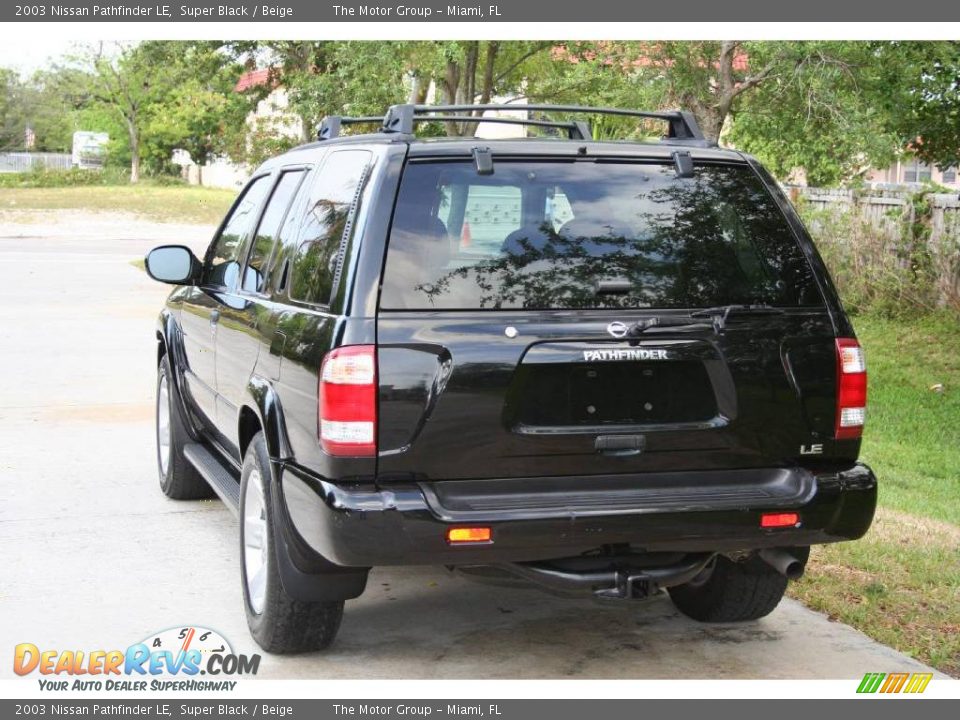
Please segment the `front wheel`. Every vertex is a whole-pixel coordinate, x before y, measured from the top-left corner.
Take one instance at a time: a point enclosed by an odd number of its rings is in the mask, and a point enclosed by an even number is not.
[[[719,554],[702,572],[688,583],[669,588],[668,592],[675,606],[684,614],[698,621],[714,623],[756,620],[767,615],[777,607],[785,592],[788,579],[755,555],[737,563]]]
[[[281,582],[276,552],[280,530],[277,526],[270,489],[271,473],[265,440],[261,432],[251,440],[245,455],[241,476],[240,500],[242,575],[246,615],[251,635],[265,651],[282,654],[324,649],[332,643],[340,626],[344,605],[344,601],[309,602],[296,600],[287,593]]]

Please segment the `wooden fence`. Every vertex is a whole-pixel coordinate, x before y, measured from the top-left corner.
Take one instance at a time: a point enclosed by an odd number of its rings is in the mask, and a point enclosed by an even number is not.
[[[812,210],[825,210],[834,209],[846,212],[854,212],[863,220],[868,222],[885,233],[900,234],[903,221],[913,222],[915,210],[911,201],[912,193],[899,190],[858,191],[837,189],[823,189],[803,187],[788,187],[787,192],[795,204],[801,198]],[[960,194],[933,194],[929,198],[931,205],[931,244],[938,245],[944,233],[957,232],[960,221]]]
[[[794,204],[799,206],[811,231],[820,244],[851,244],[849,248],[854,254],[862,253],[856,264],[876,262],[877,258],[896,256],[902,264],[910,262],[903,258],[903,252],[912,242],[914,224],[918,222],[930,230],[927,239],[933,271],[937,304],[960,308],[960,196],[954,193],[929,195],[924,198],[929,204],[928,212],[919,218],[915,192],[899,190],[835,190],[788,186],[786,190]],[[848,220],[855,220],[859,230],[852,233]],[[872,235],[876,242],[863,242]]]

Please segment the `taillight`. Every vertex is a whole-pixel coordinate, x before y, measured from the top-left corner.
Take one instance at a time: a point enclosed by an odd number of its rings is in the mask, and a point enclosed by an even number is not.
[[[319,388],[319,421],[321,446],[326,453],[335,456],[372,456],[376,454],[376,414],[377,388],[375,347],[370,345],[340,347],[333,350],[324,357],[321,368]]]
[[[837,356],[837,401],[835,427],[835,439],[861,438],[864,424],[867,394],[867,377],[864,351],[856,339],[840,338],[836,340]]]

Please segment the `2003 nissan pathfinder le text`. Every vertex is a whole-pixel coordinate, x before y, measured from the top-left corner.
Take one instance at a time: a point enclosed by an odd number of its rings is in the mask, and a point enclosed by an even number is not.
[[[708,144],[690,114],[527,105],[528,119],[497,118],[556,136],[507,140],[417,138],[417,123],[477,121],[477,106],[400,106],[390,108],[376,133],[341,136],[341,128],[373,118],[326,118],[317,141],[266,162],[243,189],[201,262],[182,246],[157,247],[146,258],[150,276],[175,285],[158,322],[157,446],[161,488],[172,499],[200,498],[214,490],[239,515],[244,597],[250,630],[263,649],[280,653],[322,648],[334,640],[346,600],[360,596],[373,565],[443,564],[480,579],[508,575],[558,591],[635,600],[666,590],[682,613],[707,623],[758,619],[775,609],[790,579],[801,576],[811,545],[860,538],[874,517],[877,479],[858,459],[867,396],[864,356],[816,248],[771,176],[750,157]],[[609,112],[667,126],[660,142],[594,142],[587,122],[562,118]]]

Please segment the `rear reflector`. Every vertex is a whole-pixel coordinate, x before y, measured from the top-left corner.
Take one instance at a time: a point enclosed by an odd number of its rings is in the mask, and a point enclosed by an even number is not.
[[[856,339],[839,337],[836,341],[837,355],[837,400],[835,430],[835,439],[848,439],[861,437],[865,421],[867,390],[867,375],[864,351]]]
[[[491,542],[492,535],[490,527],[457,527],[448,529],[446,534],[449,544],[470,543],[486,543]]]
[[[377,391],[375,347],[370,345],[340,347],[333,350],[324,357],[321,369],[319,388],[319,430],[321,446],[326,453],[335,456],[366,457],[376,455],[376,413]]]
[[[793,527],[799,524],[799,514],[790,512],[792,513],[766,513],[761,515],[760,524],[761,528],[772,528]]]

